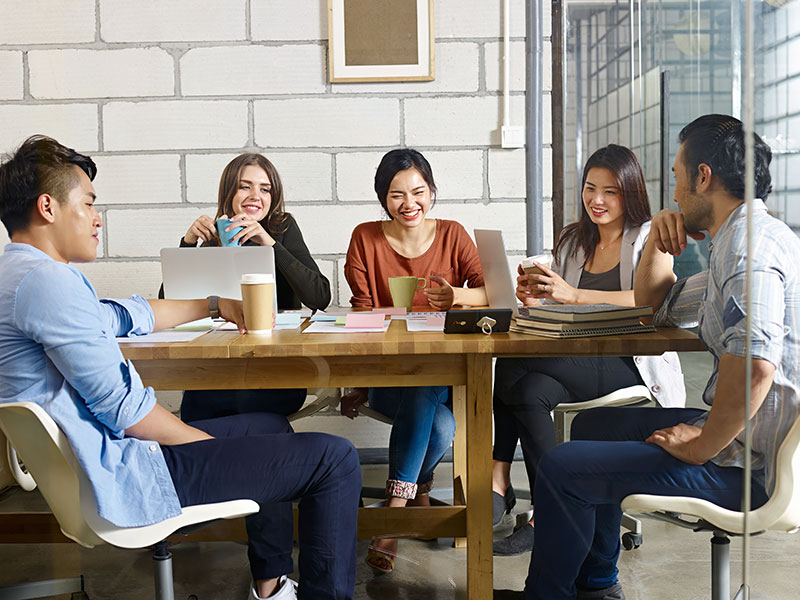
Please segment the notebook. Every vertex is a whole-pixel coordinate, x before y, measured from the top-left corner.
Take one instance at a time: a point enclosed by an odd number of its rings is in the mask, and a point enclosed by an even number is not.
[[[490,308],[511,308],[513,317],[518,316],[518,303],[515,293],[514,280],[510,272],[501,230],[491,230],[475,229],[474,233]]]
[[[652,316],[652,308],[648,306],[636,306],[632,307],[607,304],[574,305],[558,304],[547,304],[545,305],[526,307],[520,310],[519,317],[524,319],[556,321],[561,322],[591,322],[622,319],[626,318],[647,317]]]
[[[164,297],[168,299],[189,299],[204,298],[211,295],[237,299],[241,299],[240,277],[246,273],[266,273],[275,275],[274,252],[271,246],[246,246],[237,247],[163,248],[160,253],[164,291]]]

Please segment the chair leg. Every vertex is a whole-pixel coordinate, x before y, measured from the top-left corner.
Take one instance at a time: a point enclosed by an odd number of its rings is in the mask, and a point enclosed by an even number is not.
[[[157,543],[153,548],[154,569],[156,600],[174,600],[173,578],[172,565],[172,556],[168,549],[166,540]]]
[[[712,594],[712,600],[729,600],[730,596],[730,568],[729,564],[730,544],[730,540],[726,534],[715,530],[711,540],[712,548],[711,582]]]
[[[569,440],[568,432],[566,429],[566,411],[553,411],[553,416],[556,444],[564,443]]]

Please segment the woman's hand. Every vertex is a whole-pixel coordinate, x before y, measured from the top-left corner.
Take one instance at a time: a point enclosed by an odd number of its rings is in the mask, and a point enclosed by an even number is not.
[[[193,245],[197,243],[198,239],[204,242],[207,242],[217,237],[215,220],[206,215],[200,215],[190,226],[183,238],[186,243]]]
[[[528,281],[528,285],[531,291],[531,297],[538,299],[550,299],[556,302],[566,304],[579,304],[579,290],[567,284],[565,280],[551,269],[544,265],[536,263],[537,267],[542,270],[543,274],[527,275]]]
[[[423,292],[427,299],[431,307],[438,311],[448,311],[456,302],[456,289],[449,284],[445,279],[439,276],[431,275],[429,279],[440,284],[440,287],[427,287]]]
[[[227,227],[226,231],[230,231],[238,227],[244,227],[230,240],[235,243],[242,245],[247,241],[252,239],[257,244],[263,246],[273,246],[276,242],[267,232],[259,222],[254,220],[245,213],[240,213],[231,217],[231,224]]]
[[[534,306],[539,304],[542,302],[533,294],[535,294],[528,276],[522,268],[521,263],[518,267],[518,272],[517,283],[515,292],[518,299],[522,302],[523,306]]]
[[[340,405],[340,411],[343,416],[353,419],[359,414],[358,407],[364,404],[368,400],[367,388],[356,388],[341,398]]]

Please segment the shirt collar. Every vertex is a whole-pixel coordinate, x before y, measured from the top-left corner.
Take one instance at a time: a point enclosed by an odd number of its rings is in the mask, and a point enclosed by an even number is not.
[[[27,243],[10,242],[4,247],[4,252],[21,252],[30,254],[51,260],[54,259],[39,249],[32,245]]]
[[[728,216],[718,230],[715,238],[719,238],[735,221],[746,216],[746,202],[743,202],[733,210]],[[753,208],[754,214],[757,212],[767,212],[767,207],[763,200],[756,197],[753,201]],[[709,243],[709,250],[713,249],[714,240],[712,239]]]

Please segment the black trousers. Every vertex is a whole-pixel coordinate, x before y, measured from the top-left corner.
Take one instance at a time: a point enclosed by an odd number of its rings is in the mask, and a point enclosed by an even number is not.
[[[240,390],[188,390],[184,392],[181,407],[181,419],[186,422],[217,418],[247,413],[264,412],[287,416],[297,411],[302,407],[306,397],[306,389],[244,389]]]
[[[533,490],[538,463],[543,454],[555,446],[555,435],[551,412],[557,404],[584,401],[599,397],[621,388],[641,384],[642,380],[631,357],[564,357],[536,358],[505,358],[496,360],[493,402],[495,431],[494,460],[512,463],[518,439],[521,445],[531,490]]]

